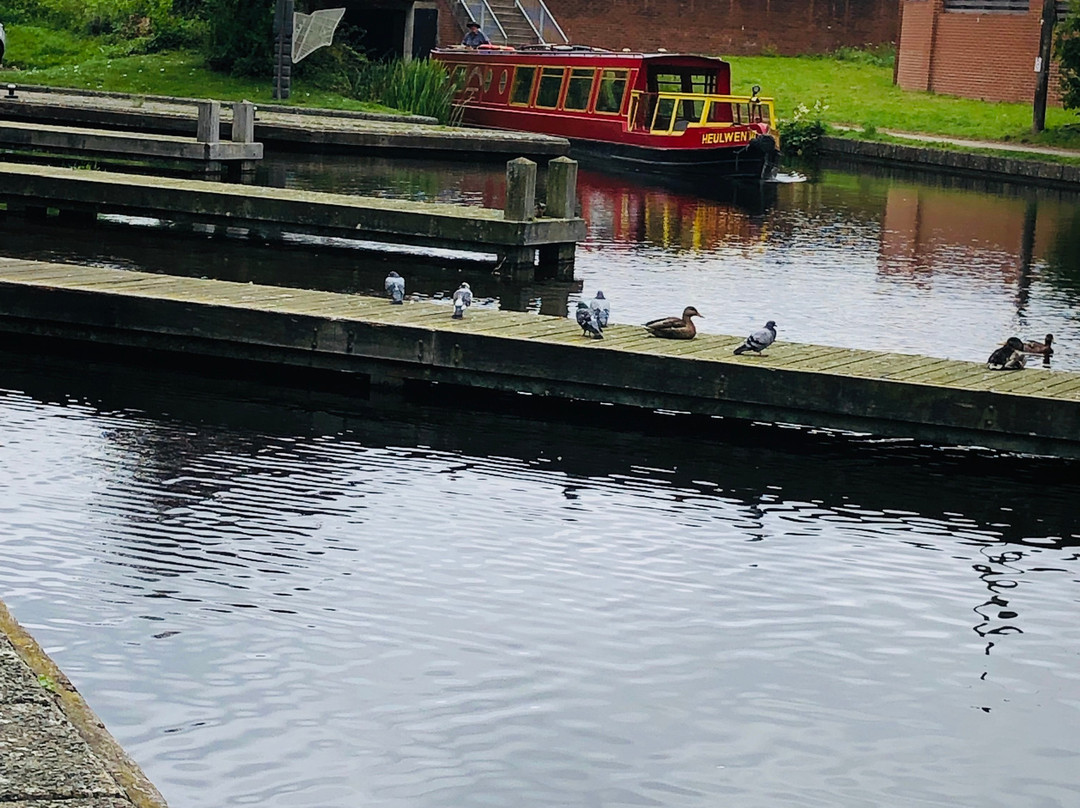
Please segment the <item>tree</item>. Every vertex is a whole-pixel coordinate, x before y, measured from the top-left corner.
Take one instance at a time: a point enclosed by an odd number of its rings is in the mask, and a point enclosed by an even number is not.
[[[1071,0],[1068,13],[1058,24],[1054,50],[1059,66],[1063,106],[1067,109],[1080,109],[1080,0]]]

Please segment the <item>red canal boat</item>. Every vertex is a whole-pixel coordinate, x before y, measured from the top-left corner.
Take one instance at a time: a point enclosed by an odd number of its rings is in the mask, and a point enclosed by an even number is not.
[[[464,123],[484,127],[535,132],[570,138],[575,153],[597,153],[629,169],[668,172],[681,168],[709,176],[762,179],[775,174],[779,151],[773,99],[759,97],[757,86],[752,96],[730,96],[730,65],[722,59],[682,54],[616,52],[581,46],[529,46],[518,49],[484,45],[477,50],[458,47],[433,51],[431,56],[446,65],[459,88],[455,101]]]

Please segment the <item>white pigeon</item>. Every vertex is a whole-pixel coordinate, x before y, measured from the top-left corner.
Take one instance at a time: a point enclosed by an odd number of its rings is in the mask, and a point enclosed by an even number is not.
[[[395,271],[390,271],[385,280],[385,288],[390,298],[392,304],[403,304],[405,289],[405,280]]]
[[[607,327],[610,314],[610,303],[605,297],[603,291],[597,291],[595,298],[589,304],[590,310],[594,312],[596,321],[600,328],[602,329]]]
[[[454,319],[463,319],[465,309],[471,305],[472,301],[472,295],[469,284],[463,282],[459,288],[453,294],[453,298],[454,311],[452,317]]]
[[[753,351],[759,354],[771,345],[775,341],[776,335],[776,323],[770,319],[763,328],[755,331],[746,338],[745,342],[734,350],[734,355],[740,355],[748,351]]]

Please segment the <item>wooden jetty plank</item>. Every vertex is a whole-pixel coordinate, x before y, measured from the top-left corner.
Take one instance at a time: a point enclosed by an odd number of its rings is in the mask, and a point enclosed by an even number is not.
[[[473,309],[460,321],[451,319],[446,302],[390,306],[385,299],[202,279],[140,275],[125,270],[44,265],[40,274],[61,273],[60,282],[34,280],[23,265],[6,274],[0,261],[0,330],[163,349],[367,374],[376,384],[413,379],[698,413],[794,423],[1080,457],[1080,373],[1029,370],[1008,374],[988,372],[976,363],[786,343],[763,356],[735,357],[730,354],[739,337],[704,334],[688,342],[655,339],[635,325],[612,325],[605,340],[588,340],[570,318]],[[917,382],[887,377],[903,373],[916,377]],[[583,348],[598,352],[581,362]]]
[[[55,167],[0,163],[0,200],[87,212],[155,217],[170,221],[185,221],[252,230],[277,238],[293,233],[495,253],[502,258],[506,271],[536,271],[531,262],[538,249],[541,254],[540,268],[563,276],[572,269],[574,245],[585,237],[585,221],[579,217],[508,220],[503,211],[458,204],[368,197],[315,191],[226,184],[200,180],[86,171]],[[558,247],[557,256],[545,258],[545,247]]]

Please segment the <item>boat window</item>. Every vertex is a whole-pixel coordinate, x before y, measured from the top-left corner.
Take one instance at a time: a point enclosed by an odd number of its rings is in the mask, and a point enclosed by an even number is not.
[[[660,97],[657,101],[656,108],[651,129],[654,131],[671,131],[673,124],[673,117],[677,107],[675,99],[668,97]]]
[[[701,119],[704,108],[704,100],[695,100],[685,99],[679,102],[679,112],[677,120],[689,123],[699,123]]]
[[[568,110],[586,110],[591,93],[595,70],[591,68],[578,68],[571,71],[563,107]]]
[[[736,122],[737,114],[741,105],[733,104],[729,102],[712,101],[709,106],[707,121],[709,123],[729,123]]]
[[[649,87],[657,92],[708,94],[715,94],[717,86],[717,75],[716,71],[704,72],[675,72],[655,73],[650,76],[650,81],[656,88]]]
[[[500,96],[505,93],[508,81],[508,69],[503,69],[500,76],[498,92]]]
[[[516,67],[511,92],[510,103],[522,105],[528,104],[531,96],[536,74],[536,67]]]
[[[488,68],[485,73],[483,87],[485,93],[489,91],[493,78],[493,70],[490,68]]]
[[[565,73],[565,68],[543,68],[541,74],[535,105],[539,107],[553,108],[557,106]]]
[[[595,112],[602,113],[616,114],[621,111],[627,83],[627,70],[602,70],[600,80],[600,84],[595,105]]]

